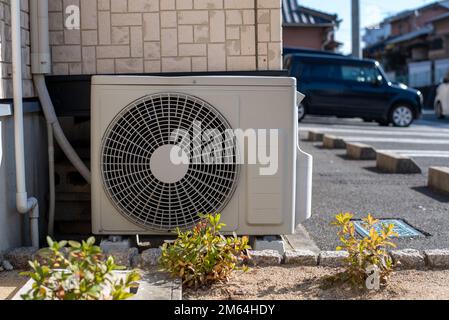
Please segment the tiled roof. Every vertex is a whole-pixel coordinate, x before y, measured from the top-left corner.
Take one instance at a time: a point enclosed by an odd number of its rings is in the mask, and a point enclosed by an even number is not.
[[[422,28],[403,35],[394,38],[388,41],[387,40],[387,44],[395,44],[412,40],[421,36],[427,35],[433,32],[433,25],[428,25]]]
[[[397,14],[387,19],[391,22],[395,21],[400,20],[409,16],[414,15],[419,11],[425,10],[433,7],[437,7],[439,6],[444,8],[449,9],[449,0],[440,0],[420,7],[412,10],[407,10],[400,12]]]
[[[297,2],[301,0],[283,0],[282,10],[283,14],[283,22],[284,26],[337,26],[339,23],[338,16],[326,13],[299,5]]]

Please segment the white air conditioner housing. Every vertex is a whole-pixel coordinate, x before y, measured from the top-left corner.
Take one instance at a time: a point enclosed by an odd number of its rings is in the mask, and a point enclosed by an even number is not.
[[[193,227],[199,220],[198,214],[220,212],[226,226],[224,232],[245,235],[273,235],[294,233],[297,225],[310,217],[311,205],[312,158],[298,149],[298,138],[297,103],[304,97],[296,92],[296,79],[280,77],[242,77],[220,76],[194,77],[104,76],[93,76],[92,81],[92,151],[92,217],[93,233],[100,235],[157,235],[170,234],[178,228]],[[276,175],[262,176],[259,170],[267,165],[226,163],[212,164],[173,164],[170,160],[170,153],[174,144],[169,138],[171,132],[176,129],[193,132],[192,125],[199,122],[207,129],[217,129],[221,132],[228,129],[278,129],[279,165]],[[241,151],[238,145],[234,145],[237,156]]]

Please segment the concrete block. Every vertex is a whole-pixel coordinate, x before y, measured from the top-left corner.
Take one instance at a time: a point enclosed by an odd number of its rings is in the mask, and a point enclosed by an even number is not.
[[[38,251],[38,249],[37,248],[29,247],[23,247],[21,248],[16,248],[6,252],[4,258],[6,260],[16,269],[27,269],[30,267],[29,266],[28,262],[34,260]]]
[[[315,142],[322,142],[324,137],[324,134],[316,131],[309,131],[308,134],[308,141]]]
[[[445,193],[449,195],[449,167],[432,167],[429,169],[428,180],[428,187],[434,190]]]
[[[102,240],[100,244],[100,248],[106,253],[113,250],[118,250],[125,251],[130,249],[131,248],[131,244],[130,239],[124,239],[123,241],[120,237],[116,237],[118,238],[107,240]]]
[[[449,249],[444,249],[446,250],[428,250],[424,251],[425,258],[426,260],[427,266],[431,268],[442,269],[449,269]]]
[[[280,265],[282,260],[282,257],[277,251],[271,250],[258,251],[254,250],[249,250],[248,253],[249,258],[249,262],[253,265],[258,266],[271,266]]]
[[[132,267],[136,266],[138,263],[138,259],[139,255],[138,250],[137,248],[131,248],[126,250],[118,249],[113,249],[106,251],[105,252],[106,256],[112,256],[114,259],[114,261],[117,265],[129,268]]]
[[[347,143],[346,145],[347,155],[350,159],[357,160],[376,160],[377,157],[376,150],[372,147],[368,145],[359,143]]]
[[[344,266],[346,262],[346,258],[348,257],[348,252],[344,251],[322,251],[319,256],[319,260],[318,264],[321,266],[326,267],[340,267]]]
[[[398,174],[417,174],[422,173],[420,168],[413,159],[408,157],[392,153],[384,152],[377,152],[377,168],[382,171],[387,173]]]
[[[312,251],[310,250],[289,250],[285,252],[285,264],[291,265],[306,266],[316,266],[318,263],[318,255]]]
[[[257,238],[255,239],[253,249],[258,251],[271,250],[277,251],[280,255],[284,255],[284,254],[286,250],[284,241],[280,238],[276,237],[268,238],[270,237],[266,237],[262,238]]]
[[[324,135],[323,140],[323,147],[327,149],[346,149],[346,142],[341,138],[331,135]]]
[[[140,257],[140,266],[143,268],[149,268],[153,267],[158,266],[159,262],[159,260],[162,254],[162,250],[159,248],[154,248],[143,251]]]
[[[398,265],[396,266],[401,269],[419,269],[425,267],[425,260],[424,256],[420,251],[413,249],[406,249],[402,250],[396,250],[389,252],[392,258],[394,263]]]

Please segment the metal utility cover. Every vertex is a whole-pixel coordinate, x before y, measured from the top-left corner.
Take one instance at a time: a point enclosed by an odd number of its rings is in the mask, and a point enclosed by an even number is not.
[[[405,238],[420,237],[425,236],[423,233],[417,230],[402,220],[398,219],[381,219],[378,223],[374,225],[375,230],[380,233],[383,224],[387,225],[392,224],[394,225],[394,231],[399,235],[398,238]],[[358,221],[353,221],[356,229],[356,232],[360,235],[364,237],[369,236],[369,232],[366,228],[363,221],[357,220]]]

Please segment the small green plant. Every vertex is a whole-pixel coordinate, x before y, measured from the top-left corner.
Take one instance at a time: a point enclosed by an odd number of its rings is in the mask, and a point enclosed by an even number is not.
[[[71,241],[65,241],[57,242],[48,237],[47,240],[49,247],[41,250],[39,256],[41,261],[30,261],[31,271],[22,273],[22,275],[27,276],[34,280],[31,290],[21,297],[25,300],[126,300],[134,295],[129,291],[137,286],[136,281],[140,280],[140,275],[135,271],[129,273],[123,278],[119,279],[113,274],[114,270],[125,269],[116,265],[113,257],[105,258],[100,247],[95,246],[95,238],[90,238],[86,241],[79,242]]]
[[[347,265],[342,280],[349,281],[355,286],[359,286],[364,285],[367,278],[367,272],[368,268],[374,267],[378,270],[381,284],[386,284],[390,275],[393,270],[393,262],[387,251],[387,247],[397,247],[390,239],[398,236],[394,229],[394,224],[382,225],[381,231],[376,231],[375,225],[380,222],[369,215],[363,220],[364,226],[369,232],[369,236],[362,238],[357,238],[355,225],[352,221],[353,215],[349,213],[342,213],[336,216],[336,220],[332,224],[339,228],[338,233],[342,245],[336,248],[339,251],[348,251]]]
[[[184,232],[178,230],[178,237],[173,244],[164,244],[162,250],[162,255],[160,261],[163,271],[169,272],[173,277],[181,277],[185,286],[190,287],[196,287],[219,281],[226,281],[232,272],[239,270],[248,271],[246,266],[239,267],[239,262],[247,258],[246,254],[246,250],[250,248],[248,244],[249,239],[245,237],[240,238],[235,235],[226,239],[220,232],[225,225],[220,222],[221,214],[201,216],[202,220],[193,230]]]

